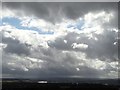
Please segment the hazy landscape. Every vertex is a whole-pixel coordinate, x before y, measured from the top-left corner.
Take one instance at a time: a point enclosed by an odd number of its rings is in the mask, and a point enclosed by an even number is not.
[[[45,79],[43,78],[41,79],[3,79],[3,90],[9,90],[14,89],[12,90],[19,89],[17,90],[22,89],[43,89],[41,90],[50,89],[54,89],[52,90],[59,89],[57,90],[61,89],[60,90],[68,89],[66,90],[71,89],[75,89],[77,90],[82,89],[87,90],[91,89],[95,90],[98,89],[96,90],[100,89],[98,90],[102,89],[106,89],[106,88],[110,90],[118,90],[120,87],[119,81],[120,82],[118,79],[98,79],[100,80],[96,79],[85,79],[81,78],[83,79],[77,78],[49,78]]]

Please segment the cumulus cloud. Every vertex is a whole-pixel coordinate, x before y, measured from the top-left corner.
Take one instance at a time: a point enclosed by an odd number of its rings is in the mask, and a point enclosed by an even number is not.
[[[77,48],[83,48],[84,49],[88,48],[88,45],[84,44],[81,44],[73,43],[72,46],[74,49]]]

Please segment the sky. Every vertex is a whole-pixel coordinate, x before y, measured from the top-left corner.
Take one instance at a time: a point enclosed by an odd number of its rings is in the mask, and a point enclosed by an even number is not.
[[[53,77],[69,77],[92,78],[118,78],[118,40],[120,40],[118,36],[118,8],[116,2],[103,2],[99,3],[85,2],[2,2],[2,23],[0,26],[0,36],[2,36],[2,41],[0,44],[2,55],[2,66],[3,74],[2,72],[3,77],[16,78],[39,78],[46,77],[44,78]]]

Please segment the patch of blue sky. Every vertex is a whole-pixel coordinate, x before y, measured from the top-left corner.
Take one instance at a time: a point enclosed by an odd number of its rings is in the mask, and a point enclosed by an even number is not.
[[[54,32],[49,32],[51,31],[46,32],[39,28],[39,29],[36,27],[27,27],[21,26],[20,22],[21,24],[21,20],[17,18],[12,17],[10,18],[4,17],[6,18],[2,18],[2,25],[5,23],[10,24],[10,25],[15,27],[19,30],[30,30],[38,32],[40,34],[54,34]]]
[[[68,28],[72,28],[81,30],[82,26],[84,25],[84,21],[82,20],[78,20],[77,22],[73,24],[70,24],[66,27]]]
[[[19,19],[11,17],[12,18],[4,17],[6,18],[2,18],[2,24],[5,23],[7,23],[18,28],[21,28],[21,26],[19,25],[21,21]]]
[[[81,30],[82,26],[84,25],[84,21],[81,20],[76,23],[76,28],[80,30]]]

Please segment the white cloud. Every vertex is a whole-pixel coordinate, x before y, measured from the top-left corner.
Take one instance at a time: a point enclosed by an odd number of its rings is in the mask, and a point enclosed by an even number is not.
[[[80,69],[78,68],[75,69],[78,71],[80,71]]]
[[[103,24],[108,23],[109,23],[109,22],[113,17],[113,12],[108,13],[104,11],[97,13],[93,13],[91,12],[87,14],[83,17],[84,25],[80,28],[82,29],[84,29],[80,32],[89,34],[93,33],[98,34],[102,34],[104,30]]]
[[[96,13],[91,13],[91,12],[85,15],[84,18],[85,22],[86,22],[84,26],[83,27],[83,28],[88,27],[90,27],[93,26],[91,27],[99,25],[100,23],[100,25],[104,23],[108,23],[109,22],[112,17],[113,19],[113,12],[109,13],[107,13],[104,11]]]
[[[77,65],[82,66],[84,65],[84,63],[80,63]]]
[[[118,69],[119,65],[118,67],[119,63],[117,60],[116,62],[112,62],[110,63],[111,67]]]
[[[24,66],[22,66],[21,69],[23,69],[25,71],[29,71],[29,69]]]
[[[30,57],[27,57],[15,55],[12,54],[12,55],[7,56],[9,57],[9,61],[8,59],[7,62],[6,62],[9,68],[11,68],[15,70],[19,70],[18,69],[25,71],[28,71],[32,69],[42,68],[41,67],[43,66],[44,67],[42,63],[46,63],[42,60]],[[6,60],[6,57],[2,58],[5,60]],[[5,65],[5,62],[3,62],[3,65]]]
[[[38,63],[41,62],[39,63],[45,62],[39,59],[28,57],[25,58],[33,62],[37,63],[38,61]]]
[[[80,49],[84,49],[88,48],[88,45],[84,44],[80,44],[74,43],[71,45],[73,48],[73,49],[80,48]]]
[[[6,48],[7,46],[7,44],[0,43],[0,49]]]
[[[42,19],[37,18],[33,17],[22,17],[21,19],[20,17],[21,23],[20,22],[21,26],[26,27],[33,28],[33,27],[37,29],[38,29],[38,32],[40,30],[46,32],[52,32],[53,30],[53,24]]]
[[[15,65],[15,63],[9,63],[11,62],[7,63],[9,65]]]
[[[67,40],[64,40],[64,43],[67,43]]]
[[[26,30],[18,29],[10,25],[6,25],[1,27],[3,32],[5,33],[3,33],[5,37],[10,37],[11,38],[20,40],[21,43],[26,43],[32,45],[34,47],[38,47],[39,45],[43,47],[48,48],[47,41],[54,39],[56,36],[52,35],[42,35],[38,34],[38,32],[30,30]]]
[[[99,70],[103,70],[106,69],[106,62],[96,59],[97,60],[92,60],[90,66],[94,68]]]

